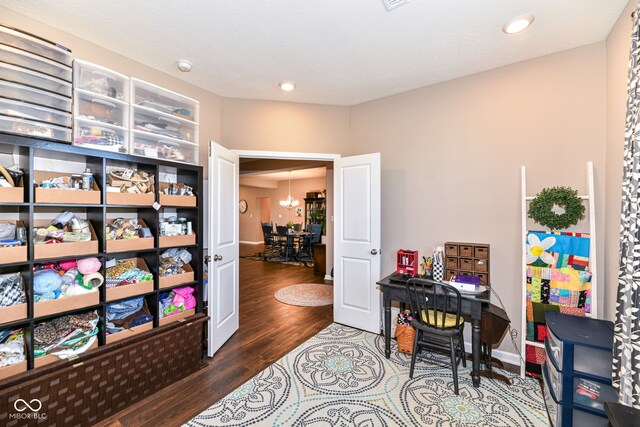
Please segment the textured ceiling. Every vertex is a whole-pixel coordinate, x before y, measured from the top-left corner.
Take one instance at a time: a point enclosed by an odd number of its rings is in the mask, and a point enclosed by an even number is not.
[[[381,0],[330,0],[314,1],[292,0],[134,0],[0,0],[0,4],[225,97],[277,100],[325,104],[351,105],[567,49],[604,40],[628,0],[414,0],[388,13]],[[506,21],[521,14],[533,14],[536,18],[531,28],[517,35],[506,35],[500,30]],[[193,71],[188,74],[179,73],[174,62],[182,57],[193,61]],[[283,93],[277,86],[281,80],[293,80],[298,86],[293,93]]]

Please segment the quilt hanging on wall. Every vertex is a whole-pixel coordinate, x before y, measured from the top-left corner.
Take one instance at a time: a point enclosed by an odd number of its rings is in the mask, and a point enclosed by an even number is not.
[[[544,343],[547,332],[545,316],[548,311],[560,312],[573,315],[584,316],[591,312],[591,272],[589,263],[590,235],[583,233],[528,231],[527,236],[526,312],[527,318],[526,340],[540,343]],[[527,374],[537,377],[541,377],[541,364],[546,360],[544,348],[526,344],[525,352],[526,368]]]

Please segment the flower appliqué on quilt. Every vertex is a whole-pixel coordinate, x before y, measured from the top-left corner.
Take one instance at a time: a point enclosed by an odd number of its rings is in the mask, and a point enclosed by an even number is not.
[[[532,264],[539,259],[547,265],[553,265],[555,262],[555,257],[550,253],[546,251],[556,244],[556,240],[554,237],[548,237],[541,241],[537,235],[533,234],[528,234],[527,239],[527,249],[526,258],[527,264]]]

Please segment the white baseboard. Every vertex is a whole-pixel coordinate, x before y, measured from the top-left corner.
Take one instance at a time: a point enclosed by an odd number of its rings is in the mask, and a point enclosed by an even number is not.
[[[493,349],[492,352],[492,356],[498,359],[503,362],[519,367],[521,365],[521,361],[518,354],[511,353],[506,351]],[[472,350],[472,344],[465,341],[465,351],[471,354]]]
[[[250,241],[239,241],[239,243],[243,244],[258,245],[263,243],[263,241],[254,241],[256,242]]]
[[[333,281],[333,277],[330,276],[332,275],[327,274],[326,276],[325,274],[324,280],[329,281]]]

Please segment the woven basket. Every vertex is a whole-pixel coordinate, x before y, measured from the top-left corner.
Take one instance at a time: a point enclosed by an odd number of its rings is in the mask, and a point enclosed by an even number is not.
[[[399,351],[406,354],[412,354],[413,347],[416,331],[412,326],[398,324],[396,328],[396,336],[398,348]]]

